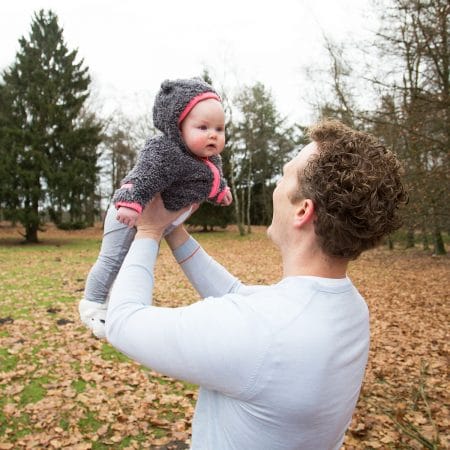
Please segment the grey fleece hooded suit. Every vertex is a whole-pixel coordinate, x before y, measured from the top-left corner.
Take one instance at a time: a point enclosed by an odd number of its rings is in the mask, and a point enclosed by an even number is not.
[[[124,179],[121,188],[116,191],[113,198],[113,203],[108,210],[104,226],[104,234],[101,249],[97,260],[88,275],[84,295],[84,300],[105,303],[111,287],[133,240],[136,232],[135,228],[130,228],[116,220],[116,208],[124,206],[134,209],[140,213],[145,206],[156,194],[160,193],[166,208],[170,210],[179,210],[191,204],[206,201],[219,204],[229,189],[222,173],[221,157],[217,155],[207,158],[200,158],[192,154],[183,142],[178,122],[181,114],[185,114],[196,100],[210,95],[219,97],[212,87],[201,79],[196,78],[183,80],[164,81],[156,97],[153,109],[153,123],[163,134],[149,139],[140,154],[136,165]]]
[[[117,190],[112,201],[118,206],[135,207],[139,212],[154,195],[160,192],[166,208],[170,210],[178,210],[191,204],[208,200],[219,204],[227,188],[227,184],[222,174],[221,157],[217,155],[204,159],[199,158],[189,152],[182,139],[178,122],[180,116],[191,100],[202,94],[211,93],[218,96],[211,86],[200,79],[164,81],[154,103],[153,112],[154,125],[164,134],[149,139],[139,157],[136,165],[124,179],[123,184],[133,186],[129,188],[122,188]]]

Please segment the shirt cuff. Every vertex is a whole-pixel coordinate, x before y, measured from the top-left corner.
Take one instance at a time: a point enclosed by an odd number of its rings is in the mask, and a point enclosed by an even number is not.
[[[191,236],[186,242],[174,250],[173,254],[177,262],[181,264],[192,257],[201,247],[199,243]]]

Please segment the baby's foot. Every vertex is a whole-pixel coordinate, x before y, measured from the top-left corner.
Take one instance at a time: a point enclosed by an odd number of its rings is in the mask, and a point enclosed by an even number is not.
[[[90,329],[97,338],[104,339],[106,336],[105,328],[105,324],[107,309],[107,303],[102,303],[94,302],[82,299],[79,304],[79,312],[81,321]]]

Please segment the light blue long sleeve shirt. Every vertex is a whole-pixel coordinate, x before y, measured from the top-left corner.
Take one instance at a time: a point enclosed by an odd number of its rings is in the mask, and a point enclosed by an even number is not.
[[[198,384],[200,388],[192,429],[192,450],[336,450],[340,448],[358,398],[368,356],[369,340],[369,322],[366,304],[349,279],[328,279],[308,276],[288,277],[271,286],[245,286],[205,253],[192,237],[173,253],[203,300],[186,307],[170,308],[152,306],[153,271],[158,251],[158,243],[147,238],[134,241],[120,271],[112,291],[106,323],[108,340],[117,348],[140,363],[169,376]]]

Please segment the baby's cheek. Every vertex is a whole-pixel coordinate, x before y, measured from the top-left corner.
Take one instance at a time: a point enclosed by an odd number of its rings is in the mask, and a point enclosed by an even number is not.
[[[192,140],[192,143],[195,147],[200,148],[206,145],[206,139],[204,136],[200,135],[197,136],[194,136]]]

